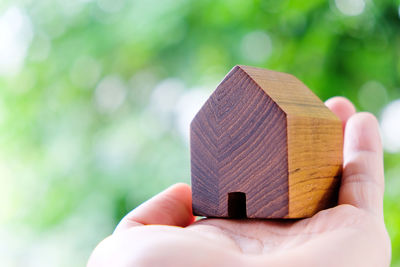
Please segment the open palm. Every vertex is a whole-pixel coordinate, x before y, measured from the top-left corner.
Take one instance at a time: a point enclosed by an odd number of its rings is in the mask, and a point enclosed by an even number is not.
[[[376,119],[372,115],[364,113],[355,114],[354,108],[348,100],[341,98],[333,98],[325,104],[342,119],[345,131],[344,150],[344,168],[338,206],[318,213],[310,218],[299,220],[246,220],[202,219],[195,222],[191,209],[191,194],[190,187],[184,184],[175,185],[149,200],[128,214],[120,223],[113,234],[98,245],[90,258],[88,266],[262,266],[390,266],[390,242],[383,220],[383,172],[382,151]]]

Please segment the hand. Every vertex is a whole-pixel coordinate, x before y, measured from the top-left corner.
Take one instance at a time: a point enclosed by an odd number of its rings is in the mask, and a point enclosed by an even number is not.
[[[337,97],[327,101],[326,105],[341,118],[345,131],[344,136],[344,166],[338,206],[318,213],[311,218],[300,220],[245,220],[203,219],[195,222],[191,209],[191,188],[184,184],[177,184],[157,195],[128,214],[120,223],[113,234],[100,243],[91,255],[88,267],[108,266],[240,266],[390,266],[390,241],[383,220],[383,200],[384,182],[382,149],[378,129],[378,123],[373,115],[366,113],[356,113],[353,105],[344,98]]]

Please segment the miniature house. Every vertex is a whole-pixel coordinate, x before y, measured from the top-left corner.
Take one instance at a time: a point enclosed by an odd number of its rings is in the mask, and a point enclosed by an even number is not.
[[[193,205],[193,214],[210,217],[243,218],[299,218],[311,216],[320,210],[335,205],[337,200],[337,193],[342,167],[342,129],[341,122],[300,80],[288,74],[246,66],[235,66],[219,85],[191,122],[191,162]]]

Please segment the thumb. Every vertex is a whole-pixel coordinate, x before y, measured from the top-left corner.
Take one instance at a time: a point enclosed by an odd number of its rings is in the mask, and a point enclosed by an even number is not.
[[[118,225],[114,232],[114,233],[125,230],[135,226],[155,224],[178,226],[184,227],[189,225],[194,221],[194,217],[192,213],[191,187],[186,184],[180,183],[172,186],[140,205],[125,216]]]

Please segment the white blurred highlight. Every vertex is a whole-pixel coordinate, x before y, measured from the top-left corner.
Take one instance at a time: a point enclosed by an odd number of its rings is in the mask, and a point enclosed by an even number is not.
[[[109,13],[113,13],[117,12],[121,10],[125,4],[125,0],[97,0],[97,5],[105,12]]]
[[[190,135],[190,124],[195,115],[206,101],[209,96],[209,94],[205,88],[201,87],[196,87],[183,93],[180,98],[175,108],[176,120],[176,124],[180,133],[184,139],[186,143],[189,143]]]
[[[180,79],[174,78],[167,78],[156,85],[150,97],[150,107],[151,111],[155,113],[163,122],[171,120],[174,112],[175,107],[181,94],[183,93],[184,89],[184,83]]]
[[[38,233],[28,227],[22,227],[18,225],[11,225],[0,229],[0,262],[1,266],[53,267],[54,266],[60,267],[77,266],[83,262],[85,262],[96,244],[102,240],[98,238],[100,234],[104,236],[108,235],[114,227],[112,208],[112,204],[109,199],[98,193],[93,193],[85,198],[79,205],[74,213],[54,227],[43,230]],[[92,209],[97,206],[102,209]]]
[[[23,65],[26,55],[27,50],[33,37],[33,31],[31,22],[24,10],[17,7],[9,7],[4,13],[0,15],[0,76],[12,76],[19,72]]]
[[[386,106],[383,111],[381,116],[380,123],[382,133],[383,141],[384,148],[387,152],[394,153],[400,152],[400,99],[397,99]]]
[[[270,36],[266,32],[262,31],[253,31],[244,36],[241,45],[241,51],[243,58],[250,61],[254,63],[263,63],[268,59],[272,52],[272,42]]]
[[[120,77],[115,75],[111,75],[113,76],[108,76],[101,80],[96,89],[95,94],[95,98],[98,110],[103,113],[111,113],[115,111],[122,105],[125,100],[126,96],[126,86]]]
[[[398,11],[398,15],[400,19],[400,6],[399,4]]]
[[[339,11],[345,15],[350,16],[355,16],[359,15],[364,12],[365,6],[366,4],[364,0],[335,0],[335,4]]]

